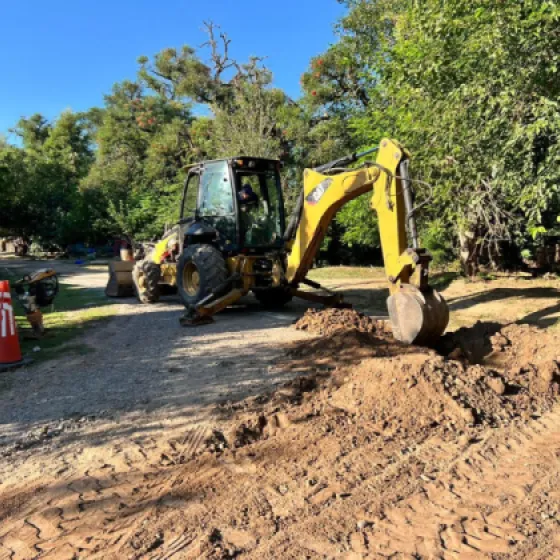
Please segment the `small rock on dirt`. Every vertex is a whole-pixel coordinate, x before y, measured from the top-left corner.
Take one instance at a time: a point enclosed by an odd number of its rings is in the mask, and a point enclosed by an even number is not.
[[[497,377],[490,377],[486,382],[489,387],[498,395],[502,395],[504,394],[506,390],[506,386],[504,382],[501,378]]]

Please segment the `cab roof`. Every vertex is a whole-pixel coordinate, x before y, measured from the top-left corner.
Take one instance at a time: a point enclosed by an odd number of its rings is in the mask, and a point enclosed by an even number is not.
[[[235,157],[230,157],[203,161],[188,165],[187,168],[191,168],[202,167],[208,164],[226,162],[233,167],[247,167],[248,169],[255,168],[255,166],[245,165],[245,162],[255,162],[257,168],[269,164],[273,164],[276,169],[277,164],[281,164],[280,160],[276,159],[265,158],[249,156],[233,156]],[[243,164],[239,162],[244,162]]]

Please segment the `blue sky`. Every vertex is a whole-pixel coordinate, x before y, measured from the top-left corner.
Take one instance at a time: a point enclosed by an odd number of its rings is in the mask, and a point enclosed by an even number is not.
[[[184,45],[199,46],[206,40],[202,29],[203,21],[210,20],[222,26],[232,40],[231,50],[234,57],[244,60],[250,55],[267,56],[266,64],[274,73],[276,84],[296,98],[299,93],[299,78],[311,57],[320,53],[334,41],[333,26],[344,10],[336,0],[28,0],[0,0],[0,66],[3,80],[0,89],[0,134],[5,133],[20,117],[39,112],[52,119],[65,109],[82,110],[102,104],[104,94],[109,92],[112,84],[126,78],[134,78],[137,67],[136,60],[141,55],[149,56],[166,47]]]

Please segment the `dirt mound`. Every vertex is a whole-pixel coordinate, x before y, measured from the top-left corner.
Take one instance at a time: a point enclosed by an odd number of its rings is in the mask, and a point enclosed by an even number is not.
[[[505,385],[503,392],[527,392],[532,395],[538,395],[557,392],[560,385],[560,335],[552,331],[546,331],[533,326],[512,324],[504,327],[496,324],[479,322],[471,328],[462,328],[444,338],[440,349],[450,358],[455,359],[467,364],[481,364],[480,370],[496,377],[502,377]]]
[[[282,367],[301,372],[312,372],[328,370],[335,370],[354,364],[358,364],[367,359],[401,355],[418,352],[417,348],[405,345],[395,340],[389,335],[353,330],[345,331],[341,330],[329,335],[301,343],[294,344],[288,348],[286,360],[280,364]]]
[[[285,425],[295,422],[310,440],[330,431],[335,423],[345,427],[339,435],[353,440],[363,436],[364,429],[385,442],[395,438],[405,446],[414,444],[437,433],[446,440],[471,430],[479,430],[487,426],[504,426],[519,418],[526,419],[539,415],[550,407],[560,391],[560,370],[557,360],[558,336],[531,327],[514,325],[497,329],[494,325],[478,324],[471,329],[462,329],[447,337],[443,344],[448,350],[449,358],[429,349],[403,345],[384,333],[354,329],[346,331],[336,328],[335,318],[349,318],[354,326],[359,321],[365,330],[376,328],[367,317],[341,310],[307,313],[304,324],[335,329],[331,334],[311,341],[299,342],[290,348],[284,366],[314,373],[288,383],[270,396],[245,400],[229,409],[235,414],[229,433],[224,436],[233,450],[277,435],[277,418],[280,414]]]
[[[356,330],[361,332],[372,333],[390,333],[391,329],[389,323],[383,320],[375,320],[368,316],[351,309],[343,309],[331,308],[333,309],[319,310],[309,309],[302,318],[295,323],[295,328],[299,330],[304,330],[313,334],[324,335],[330,335],[342,331]]]
[[[528,325],[504,325],[480,322],[470,328],[463,328],[443,338],[437,352],[401,344],[388,335],[385,322],[374,320],[353,310],[332,309],[323,311],[308,311],[294,327],[325,335],[309,342],[298,343],[289,349],[290,366],[303,371],[342,372],[345,377],[350,377],[365,399],[370,392],[375,401],[369,405],[376,410],[385,410],[385,403],[391,403],[388,409],[404,430],[408,429],[407,418],[412,415],[416,423],[421,416],[427,424],[444,425],[460,431],[466,425],[486,424],[491,425],[507,424],[516,417],[530,417],[548,406],[560,389],[560,336]],[[389,374],[391,383],[386,383]]]
[[[477,322],[473,327],[463,327],[452,333],[448,333],[441,338],[437,349],[441,354],[454,359],[463,359],[472,364],[481,364],[485,357],[493,351],[493,337],[503,328],[502,324],[494,322]]]
[[[414,440],[439,430],[447,437],[462,432],[470,427],[507,425],[516,418],[528,418],[548,408],[560,390],[560,369],[556,361],[550,359],[550,349],[542,362],[520,362],[520,356],[534,356],[536,347],[544,346],[534,331],[529,327],[505,327],[502,332],[490,334],[488,343],[494,350],[486,356],[490,365],[473,364],[466,360],[446,358],[429,349],[403,345],[387,336],[354,330],[342,331],[308,342],[300,342],[289,349],[287,365],[303,371],[314,371],[312,375],[294,380],[272,395],[263,409],[261,398],[245,401],[240,406],[242,410],[260,409],[260,415],[246,418],[233,430],[238,434],[240,430],[251,434],[250,442],[260,439],[254,434],[266,435],[267,418],[278,413],[301,415],[304,407],[309,414],[327,410],[350,415],[356,422],[356,433],[366,422],[378,436],[399,433],[403,439],[410,437]],[[515,338],[527,345],[516,350]],[[237,442],[244,440],[236,435],[231,438]]]

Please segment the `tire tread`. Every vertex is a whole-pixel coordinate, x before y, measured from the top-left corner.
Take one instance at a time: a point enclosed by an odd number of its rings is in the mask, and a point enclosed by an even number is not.
[[[187,306],[194,305],[206,297],[219,286],[225,282],[228,276],[228,272],[225,260],[221,252],[212,245],[202,244],[195,244],[186,248],[180,258],[177,268],[177,284],[179,293],[183,302]],[[184,289],[182,283],[182,272],[185,265],[190,261],[194,262],[198,268],[202,286],[197,297],[189,296]]]

